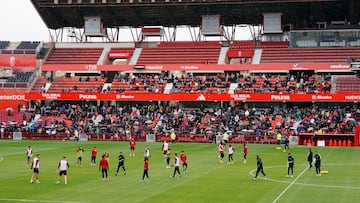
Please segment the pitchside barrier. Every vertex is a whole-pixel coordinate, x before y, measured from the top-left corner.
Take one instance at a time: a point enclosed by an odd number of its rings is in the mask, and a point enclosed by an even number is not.
[[[22,140],[22,132],[13,132],[13,140]]]
[[[155,135],[153,134],[147,134],[146,137],[146,142],[155,142]]]

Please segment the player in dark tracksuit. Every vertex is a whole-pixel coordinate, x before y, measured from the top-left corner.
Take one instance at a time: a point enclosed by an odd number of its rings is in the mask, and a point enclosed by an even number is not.
[[[256,174],[254,178],[255,181],[260,171],[264,176],[264,179],[267,180],[266,174],[264,173],[262,160],[261,159],[258,154],[257,156],[256,154],[257,164],[257,169]]]
[[[124,164],[125,158],[122,153],[123,152],[120,152],[118,158],[118,165],[117,170],[115,174],[116,175],[118,175],[118,173],[121,166],[124,172],[124,175],[126,175],[126,172]]]
[[[320,153],[319,155],[317,151],[315,151],[315,155],[314,156],[315,160],[316,176],[319,176],[317,177],[321,176],[321,172],[320,174],[321,170],[320,168],[321,166],[321,158]]]
[[[294,158],[292,154],[290,153],[288,153],[288,170],[287,177],[289,177],[290,173],[291,170],[291,177],[293,177],[293,172],[294,162]]]
[[[313,153],[310,147],[308,150],[307,162],[308,160],[309,166],[309,170],[313,169],[312,168],[313,157]]]

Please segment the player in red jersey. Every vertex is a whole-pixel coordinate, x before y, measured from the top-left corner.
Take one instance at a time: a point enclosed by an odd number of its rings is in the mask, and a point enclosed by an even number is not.
[[[187,157],[185,152],[183,151],[181,151],[181,153],[180,157],[182,162],[183,172],[183,173],[187,173],[186,172],[188,166],[187,161]]]
[[[132,138],[131,137],[129,145],[130,149],[130,156],[135,156],[135,151],[136,143],[134,139]]]
[[[97,165],[96,164],[96,162],[97,150],[95,146],[94,146],[91,152],[91,161],[90,165],[93,166]]]
[[[108,177],[109,162],[108,161],[105,154],[103,156],[102,154],[102,159],[100,161],[99,166],[99,170],[101,170],[102,174],[103,181],[107,181],[109,180]]]
[[[243,163],[246,163],[247,162],[246,158],[247,158],[248,151],[248,147],[246,143],[244,143],[243,152],[243,156],[244,160]]]
[[[142,179],[141,178],[140,182],[144,182],[145,175],[147,178],[147,182],[150,182],[150,179],[148,173],[149,166],[149,162],[148,158],[144,158],[144,169]]]

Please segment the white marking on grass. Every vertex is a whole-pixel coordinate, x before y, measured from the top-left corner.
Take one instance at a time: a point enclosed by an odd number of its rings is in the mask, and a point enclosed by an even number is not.
[[[273,202],[274,203],[278,201],[285,193],[298,179],[303,175],[308,168],[309,167],[305,167],[305,168],[292,182],[288,185],[289,186],[285,188],[278,196]]]
[[[64,201],[48,200],[38,200],[22,199],[18,199],[4,198],[0,198],[0,201],[8,201],[15,202],[13,201],[20,202],[39,202],[54,203],[88,203],[86,202],[70,201]]]
[[[337,185],[330,185],[316,184],[308,183],[294,182],[293,184],[297,185],[315,187],[332,188],[343,189],[347,189],[360,190],[360,187],[351,186]],[[360,163],[334,163],[332,164],[330,163],[325,165],[342,166],[346,165],[350,166],[353,166],[360,165]],[[291,183],[293,182],[268,178],[267,180],[269,181],[281,183]],[[263,167],[266,168],[274,168],[285,167],[282,165],[276,165],[278,166]],[[248,173],[252,176],[254,176],[255,168]],[[303,166],[308,164],[301,164]]]

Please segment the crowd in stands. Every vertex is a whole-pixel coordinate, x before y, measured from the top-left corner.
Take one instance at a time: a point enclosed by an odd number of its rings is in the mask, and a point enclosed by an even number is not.
[[[124,135],[141,138],[144,138],[146,134],[155,134],[165,136],[173,132],[181,136],[189,136],[198,135],[210,137],[229,132],[231,136],[235,136],[245,132],[257,137],[270,135],[279,132],[287,136],[295,135],[302,132],[333,133],[353,133],[360,118],[360,110],[346,106],[329,106],[325,108],[314,105],[310,107],[295,107],[297,106],[282,108],[273,107],[265,108],[245,108],[238,104],[232,107],[222,108],[207,108],[203,105],[199,108],[181,108],[177,105],[172,106],[162,105],[157,105],[153,103],[145,104],[122,105],[118,107],[110,106],[103,106],[99,107],[87,103],[77,104],[65,104],[61,105],[53,102],[48,105],[39,105],[31,116],[27,117],[28,124],[23,126],[19,123],[19,128],[9,128],[6,130],[22,130],[42,134],[55,134],[58,132],[65,132],[70,137],[75,131],[95,137],[102,133],[109,133],[117,136]],[[35,113],[40,114],[41,118],[35,121]]]
[[[290,94],[299,93],[331,93],[332,88],[331,75],[301,74],[276,74],[242,75],[244,74],[229,72],[231,73],[207,74],[197,75],[190,73],[179,75],[172,75],[168,76],[163,74],[132,74],[116,75],[111,85],[104,88],[105,79],[96,77],[79,78],[77,81],[73,80],[73,84],[70,88],[65,82],[55,83],[51,85],[62,89],[62,92],[79,92],[78,86],[88,85],[88,88],[82,88],[85,92],[104,93],[127,93],[131,92],[152,93],[164,93],[165,84],[172,83],[172,87],[169,93],[229,93],[230,84],[234,83],[238,84],[233,93],[257,93],[255,94],[270,93]],[[90,86],[90,82],[99,82],[96,87]],[[50,90],[53,88],[50,85]],[[39,91],[44,91],[44,88]],[[59,79],[59,81],[65,81]]]
[[[237,93],[245,93],[243,92],[252,93],[291,93],[289,94],[298,93],[330,93],[331,89],[331,75],[326,75],[304,74],[297,75],[288,74],[285,76],[277,75],[263,74],[259,76],[249,76],[245,77],[241,74],[238,81],[238,88],[234,91]]]
[[[125,93],[131,91],[129,92],[144,91],[150,93],[162,93],[163,89],[163,87],[167,82],[168,79],[167,76],[155,74],[135,74],[131,75],[129,74],[125,74],[123,75],[117,75],[115,79],[111,88],[109,88],[107,92],[111,92],[111,90],[112,90],[117,93]]]

